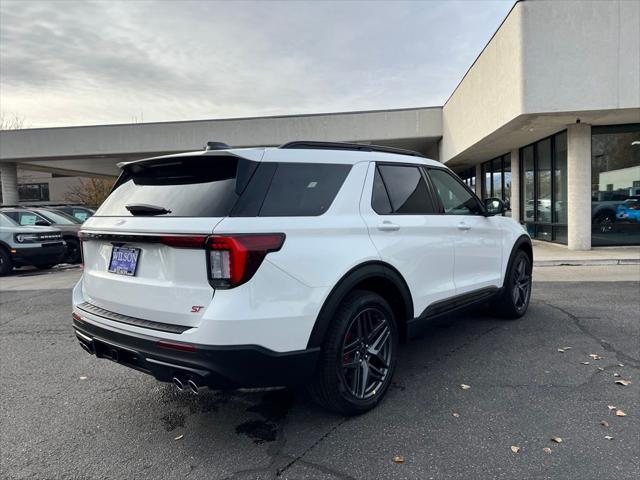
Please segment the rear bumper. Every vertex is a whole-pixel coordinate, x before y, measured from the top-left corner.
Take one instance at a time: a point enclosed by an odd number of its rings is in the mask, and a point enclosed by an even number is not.
[[[66,251],[66,247],[64,242],[61,241],[50,244],[45,244],[41,246],[33,247],[11,248],[11,254],[12,260],[15,264],[20,265],[55,264],[60,263],[63,258]]]
[[[100,358],[105,358],[151,375],[161,382],[170,382],[174,376],[185,378],[190,377],[199,385],[217,389],[248,387],[290,386],[304,383],[313,375],[320,353],[319,348],[280,353],[256,345],[216,346],[181,343],[173,347],[159,346],[159,342],[166,341],[159,338],[108,329],[80,318],[74,314],[73,325],[78,339],[83,349]]]

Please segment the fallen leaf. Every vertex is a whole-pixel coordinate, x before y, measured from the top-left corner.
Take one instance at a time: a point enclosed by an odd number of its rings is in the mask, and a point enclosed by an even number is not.
[[[632,383],[632,382],[628,380],[620,379],[615,381],[615,384],[624,385],[622,386],[627,386]]]
[[[565,351],[566,350],[562,348],[558,348],[557,351],[561,353],[564,353]]]
[[[472,387],[466,384],[460,384],[460,388],[464,390],[467,390],[471,388]]]
[[[404,463],[405,460],[403,456],[398,456],[400,455],[393,457],[393,461],[398,464],[403,463]]]
[[[620,374],[618,373],[614,373],[613,376],[616,377],[620,377]]]
[[[613,437],[612,436],[608,436],[608,435],[604,437],[605,439],[609,440],[613,440]]]
[[[610,405],[608,405],[608,409],[611,410],[616,410],[617,407]]]
[[[624,364],[620,363],[618,364],[617,365],[617,366],[622,367],[624,367]]]
[[[551,448],[547,447],[543,448],[543,451],[548,454],[550,454],[552,452]]]
[[[581,362],[582,365],[588,365],[591,363],[587,361],[584,362]]]
[[[561,348],[565,349],[563,350],[569,350],[573,348],[569,346],[566,346]]]
[[[520,451],[520,447],[516,446],[512,446],[510,447],[512,452],[515,453],[519,453]]]
[[[559,437],[552,437],[551,440],[552,441],[556,443],[562,443],[563,441],[563,439]]]
[[[589,354],[589,358],[590,357],[595,360],[600,360],[604,358],[597,354]]]
[[[184,436],[184,434],[181,434],[174,438],[174,440],[179,440],[183,438]]]
[[[604,368],[600,367],[597,367],[598,371],[604,371]]]
[[[460,414],[456,412],[452,412],[454,413],[452,414],[455,418],[459,418],[460,416]]]
[[[619,417],[625,417],[626,415],[627,414],[623,411],[619,409],[617,411],[616,409],[615,415]]]
[[[609,427],[609,423],[608,422],[603,420],[603,421],[600,422],[600,426],[601,425],[604,427]]]
[[[86,380],[87,378],[87,376],[80,376],[80,378],[79,376],[80,380]]]

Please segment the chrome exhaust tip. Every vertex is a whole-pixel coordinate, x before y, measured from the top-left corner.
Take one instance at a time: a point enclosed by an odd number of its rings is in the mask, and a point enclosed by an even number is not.
[[[185,387],[184,383],[177,377],[173,377],[172,380],[172,382],[179,391],[183,391]]]
[[[193,379],[189,379],[187,382],[187,385],[190,390],[192,393],[197,395],[199,391],[199,387],[198,386]]]

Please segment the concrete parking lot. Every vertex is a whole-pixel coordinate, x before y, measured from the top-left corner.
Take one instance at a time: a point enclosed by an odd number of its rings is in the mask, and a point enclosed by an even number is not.
[[[227,393],[204,391],[196,397],[121,366],[89,356],[77,345],[70,322],[70,287],[81,271],[44,272],[37,281],[23,273],[0,281],[0,435],[1,477],[6,478],[151,478],[264,479],[268,478],[357,479],[533,478],[574,479],[636,479],[640,472],[640,265],[585,267],[548,267],[536,269],[532,304],[525,318],[505,322],[481,313],[467,314],[435,323],[422,338],[403,347],[394,383],[384,402],[369,414],[349,419],[330,414],[315,406],[302,391],[281,390]],[[616,380],[631,380],[629,385],[616,384]],[[618,409],[627,416],[615,416]]]

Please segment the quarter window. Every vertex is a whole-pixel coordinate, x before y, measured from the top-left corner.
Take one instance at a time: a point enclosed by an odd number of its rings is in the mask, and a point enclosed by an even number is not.
[[[376,187],[376,181],[374,178],[374,194],[383,197],[381,187],[386,187],[390,203],[390,209],[388,213],[405,214],[428,214],[435,213],[435,209],[430,197],[425,180],[418,167],[399,165],[379,165],[378,168],[381,179]],[[386,211],[383,203],[384,199],[377,199],[379,204],[373,203],[373,207],[378,213],[382,213]],[[378,177],[378,171],[375,176]],[[377,206],[381,210],[376,209]]]
[[[483,213],[478,201],[454,176],[445,170],[435,169],[430,169],[429,173],[443,206],[445,214],[452,215],[471,215]]]

